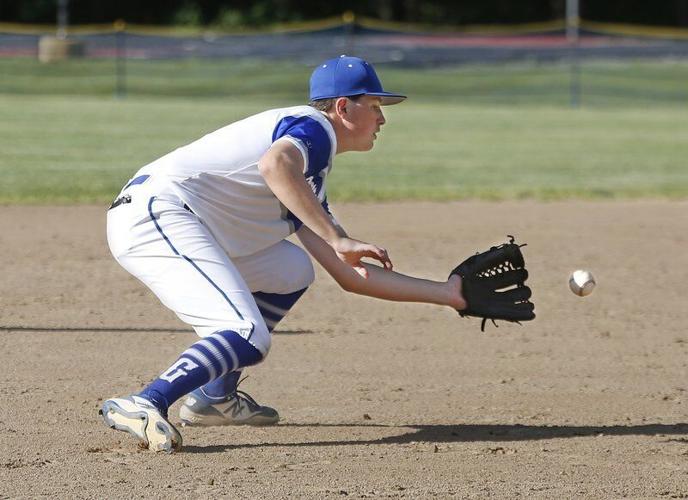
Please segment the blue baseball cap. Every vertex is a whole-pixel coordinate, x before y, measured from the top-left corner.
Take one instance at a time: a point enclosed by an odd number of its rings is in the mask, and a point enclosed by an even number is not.
[[[310,79],[310,101],[340,97],[349,97],[363,94],[367,95],[378,96],[382,98],[382,105],[389,105],[396,104],[406,99],[405,95],[397,94],[384,91],[380,81],[372,65],[360,58],[342,55],[342,56],[328,60],[318,66],[313,72]]]

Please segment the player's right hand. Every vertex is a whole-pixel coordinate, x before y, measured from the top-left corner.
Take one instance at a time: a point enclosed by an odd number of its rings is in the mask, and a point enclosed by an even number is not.
[[[349,265],[360,275],[364,278],[368,278],[368,272],[360,259],[367,257],[377,260],[382,264],[384,268],[390,270],[394,268],[386,250],[381,247],[354,239],[346,237],[342,237],[333,242],[332,246],[338,258]]]

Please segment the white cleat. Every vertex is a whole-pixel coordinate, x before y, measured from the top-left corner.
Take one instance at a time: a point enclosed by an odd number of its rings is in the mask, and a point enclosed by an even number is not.
[[[177,430],[158,409],[147,400],[138,396],[131,396],[127,397],[110,399],[104,402],[100,413],[108,427],[127,432],[139,440],[141,447],[156,451],[171,453],[180,449],[182,444],[182,437]]]
[[[209,405],[195,397],[193,393],[189,395],[180,409],[179,414],[183,426],[209,426],[242,425],[264,426],[276,424],[279,420],[279,414],[275,409],[258,404],[251,396],[242,391],[237,391],[222,402]]]

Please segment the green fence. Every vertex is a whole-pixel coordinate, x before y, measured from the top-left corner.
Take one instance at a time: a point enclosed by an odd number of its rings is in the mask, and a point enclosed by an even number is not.
[[[180,30],[138,27],[73,27],[70,36],[85,46],[84,56],[44,64],[38,60],[39,39],[52,32],[48,27],[0,25],[0,93],[111,96],[270,97],[298,102],[306,100],[306,81],[314,64],[345,51],[372,60],[384,73],[384,80],[419,99],[520,104],[531,103],[561,105],[688,105],[688,35],[687,31],[584,23],[578,45],[567,44],[562,21],[528,26],[466,28],[452,31],[418,26],[381,24],[370,20],[336,19],[251,33],[228,33],[204,30]]]

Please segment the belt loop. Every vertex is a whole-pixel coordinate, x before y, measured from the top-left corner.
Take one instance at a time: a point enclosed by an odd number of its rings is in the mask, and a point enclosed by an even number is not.
[[[120,205],[122,204],[126,204],[131,203],[132,199],[131,200],[131,195],[127,194],[126,194],[114,200],[108,209],[109,210],[115,208]]]

